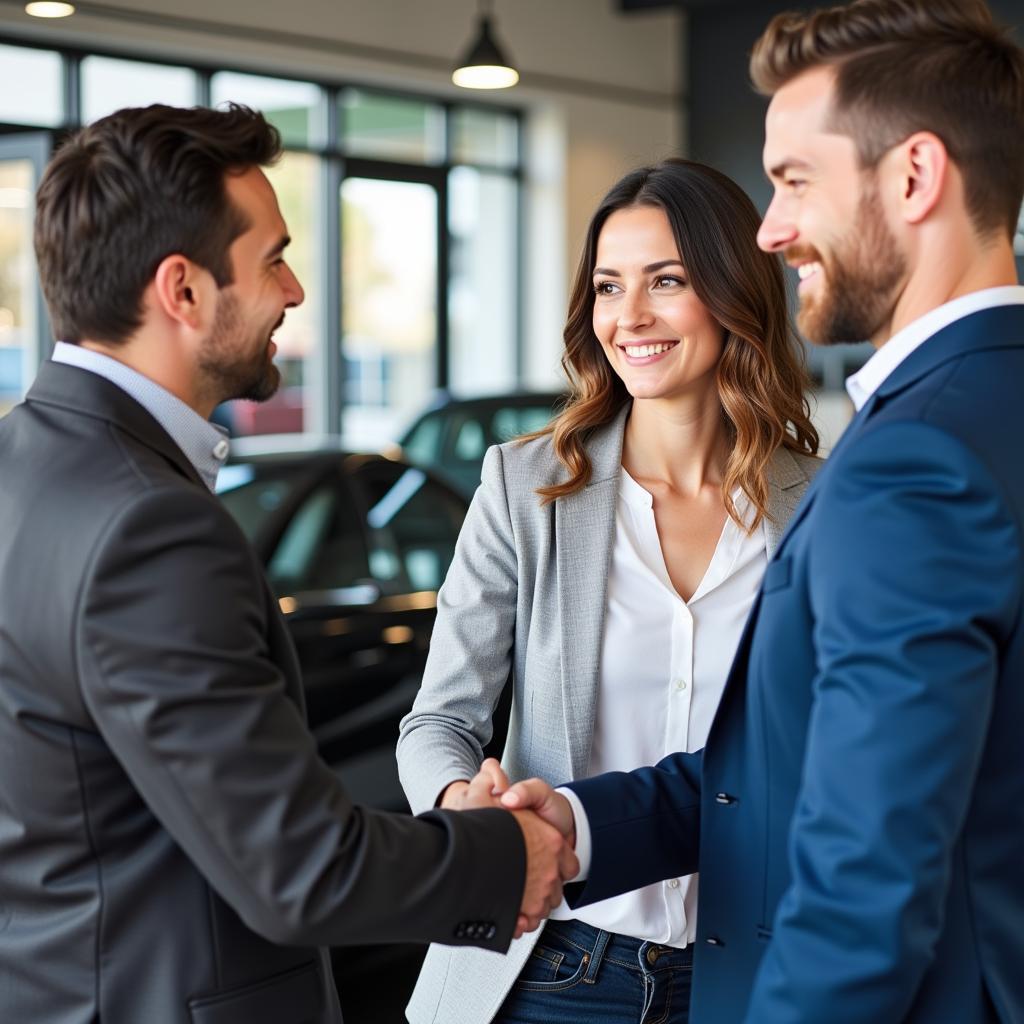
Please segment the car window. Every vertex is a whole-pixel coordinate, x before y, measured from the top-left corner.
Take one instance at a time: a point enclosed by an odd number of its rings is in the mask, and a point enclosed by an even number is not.
[[[466,511],[465,502],[426,475],[422,470],[383,460],[363,464],[354,474],[366,490],[370,507],[367,520],[370,527],[371,563],[380,556],[385,565],[388,558],[397,556],[405,575],[415,590],[437,590],[442,583],[454,553],[455,545]]]
[[[221,501],[236,520],[251,543],[255,542],[262,530],[305,479],[305,473],[298,467],[277,466],[267,467],[252,463],[237,463],[223,466],[218,474],[216,488]]]
[[[496,411],[491,421],[491,432],[495,443],[503,443],[524,434],[531,433],[546,426],[554,414],[551,405],[541,406],[507,407]]]
[[[278,594],[345,588],[364,583],[370,576],[368,555],[363,528],[349,489],[339,474],[313,489],[292,515],[267,563],[268,577]]]
[[[437,459],[440,453],[441,443],[441,436],[445,421],[437,413],[427,415],[417,424],[404,442],[402,446],[408,458],[415,462],[431,463]]]
[[[453,453],[456,459],[467,461],[478,462],[482,461],[487,445],[483,426],[477,419],[468,419],[459,427],[453,447]]]

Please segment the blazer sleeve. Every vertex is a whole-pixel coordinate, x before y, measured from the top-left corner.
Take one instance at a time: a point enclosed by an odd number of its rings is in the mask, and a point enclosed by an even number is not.
[[[142,799],[217,892],[254,931],[280,944],[313,946],[363,942],[406,941],[464,943],[462,922],[494,922],[494,935],[472,943],[505,950],[511,941],[525,874],[524,844],[516,820],[502,811],[437,813],[418,819],[355,807],[329,767],[318,757],[312,737],[268,649],[268,617],[275,614],[254,555],[224,510],[196,487],[151,490],[117,513],[94,552],[77,604],[75,648],[83,699],[98,729]]]
[[[401,722],[397,753],[400,779],[414,813],[434,807],[443,790],[454,780],[473,778],[483,759],[483,747],[492,736],[492,714],[510,674],[518,591],[517,554],[505,487],[502,450],[492,446],[485,455],[481,483],[469,508],[447,576],[438,594],[437,615],[422,683],[410,713]]]
[[[567,900],[572,908],[592,903],[666,879],[696,872],[700,837],[701,751],[691,753],[674,753],[652,767],[643,767],[630,772],[612,772],[565,784],[580,799],[587,817],[591,839],[591,865],[586,882],[567,890]]]
[[[804,765],[789,842],[790,884],[777,909],[771,941],[753,987],[746,1024],[828,1021],[832,1024],[903,1020],[930,962],[942,928],[955,848],[967,817],[993,708],[1000,654],[1021,611],[1021,538],[997,483],[973,453],[937,428],[919,423],[888,423],[856,438],[816,499],[814,534],[809,541],[809,584],[817,665]]]

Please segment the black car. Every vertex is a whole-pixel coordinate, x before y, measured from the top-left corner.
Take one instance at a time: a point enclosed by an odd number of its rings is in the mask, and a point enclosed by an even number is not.
[[[467,507],[467,500],[423,469],[380,455],[354,454],[323,446],[315,450],[237,455],[221,470],[217,492],[261,556],[296,646],[302,670],[309,720],[323,757],[335,767],[356,801],[387,810],[408,810],[398,780],[394,752],[400,718],[409,710],[420,681],[436,609],[436,594],[450,562]]]
[[[482,460],[488,447],[540,429],[548,423],[566,401],[566,394],[559,392],[522,393],[455,400],[444,396],[417,418],[400,439],[399,444],[404,455],[413,463],[433,470],[467,497],[471,497],[480,481]]]

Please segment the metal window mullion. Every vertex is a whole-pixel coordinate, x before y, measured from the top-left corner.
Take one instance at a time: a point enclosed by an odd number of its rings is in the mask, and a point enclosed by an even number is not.
[[[341,433],[344,402],[344,363],[342,355],[344,313],[342,278],[343,267],[341,187],[345,172],[343,158],[335,154],[323,158],[321,181],[321,194],[324,228],[320,237],[323,274],[323,286],[321,290],[321,320],[325,331],[322,349],[322,398],[326,430],[330,433]]]

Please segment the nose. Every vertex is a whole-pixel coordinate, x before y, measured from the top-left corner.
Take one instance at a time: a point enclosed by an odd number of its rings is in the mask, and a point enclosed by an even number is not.
[[[757,244],[765,252],[776,252],[791,244],[797,238],[797,231],[792,219],[787,213],[784,202],[776,193],[765,214],[757,234]]]
[[[301,305],[305,297],[304,290],[298,279],[290,267],[286,264],[282,282],[282,286],[284,291],[286,302],[286,308],[292,308]]]
[[[650,325],[654,320],[654,316],[651,311],[646,289],[630,289],[625,292],[619,311],[617,325],[619,329],[629,331]]]

